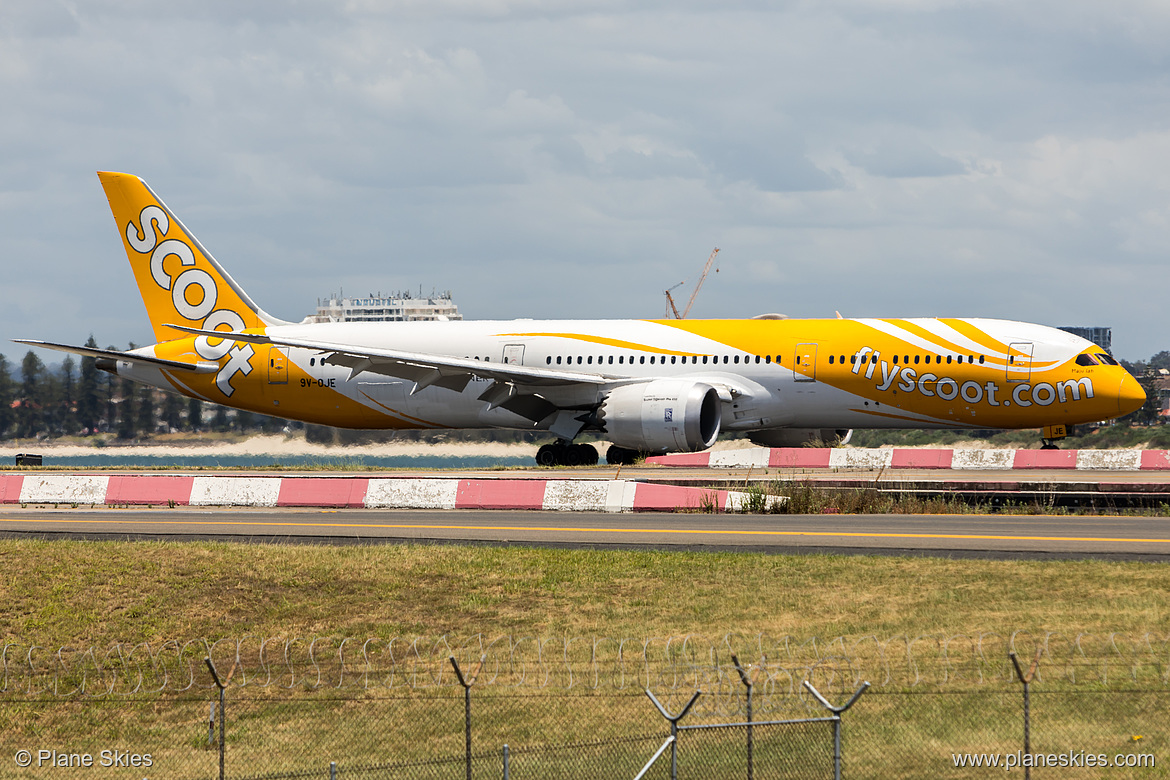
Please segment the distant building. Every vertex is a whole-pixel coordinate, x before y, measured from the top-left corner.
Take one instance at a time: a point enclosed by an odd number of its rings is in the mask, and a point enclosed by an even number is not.
[[[1065,326],[1058,329],[1088,340],[1103,348],[1106,352],[1112,355],[1111,344],[1111,328],[1104,327]]]
[[[395,293],[384,296],[380,292],[376,295],[371,293],[369,297],[346,297],[342,293],[334,294],[325,299],[318,299],[316,314],[306,317],[304,321],[308,323],[335,322],[429,321],[447,321],[463,319],[452,299],[450,291],[428,297],[412,297],[409,292]]]

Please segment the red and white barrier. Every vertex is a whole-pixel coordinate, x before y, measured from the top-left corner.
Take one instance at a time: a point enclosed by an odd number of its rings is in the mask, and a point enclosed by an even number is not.
[[[872,470],[897,469],[992,470],[1035,470],[1060,469],[1130,471],[1153,470],[1170,470],[1170,450],[1095,450],[929,449],[890,448],[878,449],[844,448],[754,448],[666,455],[647,458],[647,463],[676,467]]]
[[[0,475],[0,503],[47,505],[156,505],[426,509],[492,509],[613,512],[710,510],[737,511],[744,506],[745,496],[741,492],[650,484],[627,480],[400,478],[131,475],[32,474]]]

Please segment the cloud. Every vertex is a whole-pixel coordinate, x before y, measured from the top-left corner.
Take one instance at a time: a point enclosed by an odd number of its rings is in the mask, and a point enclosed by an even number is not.
[[[664,288],[697,274],[712,246],[721,246],[720,273],[709,278],[694,307],[697,316],[741,316],[774,310],[797,316],[983,315],[1069,325],[1070,315],[1113,326],[1118,354],[1139,359],[1167,346],[1151,323],[1162,315],[1156,278],[1170,243],[1167,57],[1170,11],[1151,0],[971,4],[938,0],[618,4],[609,0],[463,2],[194,2],[8,0],[0,8],[0,93],[6,112],[0,127],[0,251],[20,278],[0,287],[0,328],[11,336],[145,342],[149,334],[94,169],[122,169],[143,175],[261,304],[280,316],[299,320],[323,294],[340,287],[451,289],[463,310],[475,317],[635,317],[661,314]]]

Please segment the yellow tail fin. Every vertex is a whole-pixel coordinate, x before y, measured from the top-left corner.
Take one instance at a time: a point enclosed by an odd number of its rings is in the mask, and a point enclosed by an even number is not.
[[[165,325],[178,324],[205,329],[240,330],[284,323],[263,312],[231,278],[146,184],[138,177],[124,173],[98,172],[120,233],[157,341],[162,342],[189,335]]]

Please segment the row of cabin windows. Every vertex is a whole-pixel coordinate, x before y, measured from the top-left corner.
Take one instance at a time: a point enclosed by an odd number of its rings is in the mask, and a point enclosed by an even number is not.
[[[922,362],[926,364],[931,364],[932,356],[928,354],[924,356],[914,354],[913,361],[909,355],[894,355],[891,362],[895,365],[904,364],[909,365],[912,361],[916,365]],[[972,364],[976,362],[975,356],[971,355],[964,356],[960,355],[955,356],[945,355],[945,364],[951,364],[955,362]],[[859,360],[863,365],[870,361],[875,362],[880,359],[880,355],[867,354],[860,357],[856,355],[850,356],[848,362],[853,365]],[[935,354],[933,363],[938,364],[944,363],[944,356]],[[984,364],[985,356],[981,355],[977,357],[979,364]],[[829,355],[829,363],[834,365],[836,356]],[[846,358],[843,354],[838,360],[842,365],[846,362]]]
[[[772,355],[746,355],[742,356],[738,355],[706,356],[691,355],[689,363],[693,365],[702,364],[748,364],[752,362],[770,364],[774,361]],[[584,356],[546,356],[546,364],[567,365],[594,365],[594,356]],[[666,364],[667,355],[640,356],[630,355],[628,362],[625,355],[618,355],[615,363],[634,365],[636,356],[638,364]],[[598,356],[596,361],[598,365],[605,363],[611,365],[615,364],[614,355]],[[668,357],[671,364],[680,364],[680,356],[673,355]],[[781,364],[781,356],[776,354],[774,363]],[[687,356],[681,356],[681,364],[688,364]]]
[[[741,359],[741,355],[727,356],[699,356],[691,355],[690,364],[710,364],[741,364]],[[555,356],[556,365],[566,364],[571,365],[594,364],[594,356]],[[746,355],[742,357],[742,364],[754,363],[777,364],[782,364],[781,355],[772,356]],[[648,362],[646,355],[638,356],[638,364],[666,364],[667,355],[658,356],[651,355]],[[877,361],[873,355],[869,354],[860,357],[853,355],[848,358],[849,364],[855,364],[859,359],[863,365],[872,360]],[[892,361],[894,365],[911,364],[911,355],[904,356],[894,355]],[[606,363],[611,365],[615,364],[614,355],[607,356],[597,356],[596,364],[600,365]],[[924,356],[914,355],[912,362],[916,365],[920,363],[920,356],[925,364],[931,364],[932,356],[928,354]],[[1111,357],[1102,354],[1093,356],[1106,364],[1116,364]],[[1077,358],[1077,363],[1081,365],[1090,365],[1088,356],[1082,355]],[[627,363],[625,355],[619,355],[616,362],[620,365]],[[837,356],[829,355],[828,362],[832,365],[838,362]],[[971,364],[975,362],[975,356],[969,355],[965,357],[967,363]],[[943,363],[943,356],[934,356],[934,363],[939,364]],[[670,364],[678,364],[678,356],[670,356]],[[954,356],[958,363],[964,363],[964,355]],[[952,355],[946,355],[944,361],[948,364],[952,364]],[[475,356],[474,359],[490,362],[490,357],[483,357]],[[555,357],[547,356],[546,364],[552,365]],[[635,356],[630,354],[628,364],[633,365],[635,361]],[[844,365],[847,358],[843,355],[839,357],[839,363]],[[984,364],[985,356],[979,355],[978,364]],[[687,356],[682,356],[682,363],[687,364]],[[315,365],[316,359],[310,358],[310,365]]]

